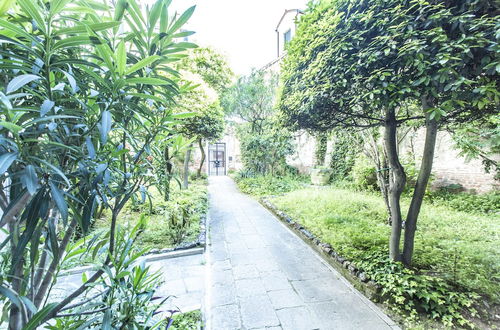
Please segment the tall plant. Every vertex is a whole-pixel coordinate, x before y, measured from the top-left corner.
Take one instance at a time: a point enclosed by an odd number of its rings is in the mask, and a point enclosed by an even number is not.
[[[485,116],[497,110],[499,101],[498,5],[493,1],[469,1],[453,2],[409,0],[401,1],[361,0],[322,1],[302,18],[296,37],[290,43],[282,77],[283,85],[280,101],[280,107],[288,124],[296,128],[323,130],[335,128],[358,128],[383,127],[385,150],[390,171],[388,192],[392,227],[389,249],[391,258],[411,265],[417,220],[432,167],[437,132],[441,124],[448,122],[465,122]],[[409,209],[404,222],[400,198],[406,183],[406,173],[399,158],[397,135],[399,129],[405,122],[413,122],[426,128],[426,134],[422,162]],[[404,246],[402,251],[399,246],[404,235]],[[413,110],[412,104],[418,104],[418,111]]]
[[[112,262],[116,253],[116,220],[125,203],[151,179],[148,173],[150,148],[158,133],[167,130],[173,131],[173,124],[182,116],[174,115],[169,109],[178,90],[175,81],[179,75],[167,64],[182,57],[180,53],[193,45],[174,41],[189,32],[177,32],[193,13],[192,7],[176,19],[168,19],[168,1],[159,0],[143,12],[134,0],[120,0],[112,11],[109,6],[83,1],[55,0],[47,1],[17,0],[19,11],[0,19],[0,74],[3,85],[0,89],[1,111],[0,172],[4,174],[0,191],[0,205],[4,211],[0,226],[8,225],[9,236],[0,244],[2,249],[10,249],[10,266],[7,274],[2,274],[1,290],[6,303],[10,304],[9,327],[17,330],[28,325],[33,328],[55,317],[77,297],[86,292],[93,283],[102,278],[106,268],[113,268]],[[86,232],[91,224],[97,202],[111,209],[112,216],[104,264],[84,284],[59,302],[47,304],[47,299],[76,228]]]

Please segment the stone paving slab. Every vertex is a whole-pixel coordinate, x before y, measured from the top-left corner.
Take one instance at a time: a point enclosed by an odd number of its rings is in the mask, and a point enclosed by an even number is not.
[[[366,330],[398,329],[397,325],[385,315],[382,311],[355,289],[337,272],[328,265],[306,244],[256,201],[238,191],[233,181],[228,177],[210,177],[209,182],[210,209],[209,213],[210,241],[207,258],[210,266],[207,301],[209,309],[207,328],[216,330],[259,329],[306,330],[313,329],[348,329]]]

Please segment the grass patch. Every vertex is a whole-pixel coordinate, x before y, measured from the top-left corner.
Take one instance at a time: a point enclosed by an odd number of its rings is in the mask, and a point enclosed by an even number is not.
[[[457,211],[445,206],[431,205],[424,203],[419,219],[415,242],[414,266],[420,270],[442,277],[461,286],[489,296],[497,302],[500,300],[500,286],[498,274],[500,274],[500,256],[499,249],[500,217],[496,215],[480,215]],[[349,191],[344,189],[328,188],[324,189],[306,188],[273,198],[272,202],[280,209],[287,213],[325,241],[329,243],[340,253],[346,257],[356,259],[371,251],[386,250],[391,228],[386,224],[387,214],[381,198],[373,194]],[[408,208],[409,200],[403,200],[403,207]]]
[[[447,326],[471,326],[468,320],[472,316],[476,316],[476,310],[471,305],[478,302],[479,295],[491,303],[498,304],[500,300],[500,254],[499,249],[500,217],[498,213],[477,211],[473,212],[460,211],[446,203],[441,207],[436,200],[432,203],[424,202],[418,222],[418,228],[415,240],[414,269],[408,270],[389,260],[387,254],[390,228],[387,224],[387,212],[380,196],[376,193],[360,192],[334,187],[309,187],[271,198],[273,204],[299,222],[323,241],[330,244],[338,253],[355,262],[357,266],[384,287],[384,293],[392,308],[400,312],[405,312],[413,322],[418,312],[423,313]],[[410,200],[405,197],[402,202],[403,208],[407,208]]]
[[[195,330],[199,329],[202,324],[202,316],[201,311],[197,310],[185,313],[176,314],[172,317],[173,321],[172,325],[167,329],[171,330]]]
[[[118,224],[129,228],[134,227],[143,213],[147,219],[147,224],[145,229],[140,235],[137,241],[137,248],[150,250],[155,249],[170,248],[186,242],[190,242],[196,240],[199,234],[199,229],[200,217],[207,212],[208,205],[207,180],[198,180],[190,183],[188,190],[180,190],[177,185],[172,191],[170,201],[164,201],[162,197],[155,188],[150,188],[151,200],[151,204],[147,202],[143,204],[135,204],[131,202],[127,204],[118,220]],[[109,221],[110,217],[107,216],[96,221],[94,228],[95,232],[109,229]],[[175,214],[183,211],[178,208],[186,209],[187,214]],[[186,219],[178,219],[184,217]]]
[[[262,176],[242,177],[237,174],[233,176],[240,190],[245,193],[260,197],[261,196],[278,195],[302,188],[310,181],[307,177],[295,176],[290,175],[281,177],[274,177],[270,175]]]

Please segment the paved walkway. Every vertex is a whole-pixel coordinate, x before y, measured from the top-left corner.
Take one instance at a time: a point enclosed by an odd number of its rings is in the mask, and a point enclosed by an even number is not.
[[[320,329],[389,329],[398,327],[372,303],[354,289],[335,271],[330,267],[305,243],[290,231],[256,201],[240,193],[231,179],[227,177],[211,177],[209,186],[210,200],[210,246],[207,258],[211,267],[208,277],[207,299],[210,318],[207,322],[208,329],[220,330],[225,329],[290,329],[297,330]]]

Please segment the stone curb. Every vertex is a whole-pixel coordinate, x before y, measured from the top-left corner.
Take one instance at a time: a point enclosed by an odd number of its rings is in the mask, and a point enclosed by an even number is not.
[[[158,249],[154,249],[142,255],[140,258],[145,258],[146,262],[156,261],[159,260],[187,256],[204,253],[206,246],[207,213],[206,213],[200,217],[200,231],[197,240],[179,245],[173,248]],[[86,266],[78,267],[63,271],[61,271],[60,276],[67,276],[94,270],[100,268],[92,265],[90,266]]]
[[[151,255],[152,254],[140,256],[138,260],[139,261],[151,262],[155,261],[180,257],[195,255],[204,253],[205,249],[204,247],[199,247],[197,248],[193,248],[168,252],[164,253]],[[81,273],[88,271],[95,271],[99,269],[99,267],[91,266],[81,266],[83,267],[78,267],[68,270],[60,272],[60,276],[66,276],[73,275]]]
[[[380,301],[381,286],[368,278],[367,275],[356,267],[355,263],[343,257],[335,251],[331,245],[322,241],[299,223],[294,220],[284,212],[281,211],[267,199],[262,198],[259,201],[264,207],[270,211],[279,219],[285,223],[304,240],[312,246],[316,250],[321,253],[332,266],[349,280],[354,287],[361,291],[369,298],[376,301]]]
[[[319,253],[320,258],[337,271],[344,277],[344,281],[349,284],[354,288],[362,292],[362,294],[358,293],[361,298],[366,300],[367,303],[372,305],[371,309],[375,311],[384,322],[393,329],[397,330],[401,330],[398,324],[375,305],[372,301],[380,302],[381,292],[382,287],[373,281],[369,280],[366,275],[355,267],[355,264],[344,258],[334,251],[330,244],[321,242],[317,237],[306,229],[299,223],[295,221],[284,212],[281,211],[267,199],[261,198],[259,202],[293,232],[295,233],[312,248]]]

